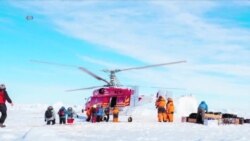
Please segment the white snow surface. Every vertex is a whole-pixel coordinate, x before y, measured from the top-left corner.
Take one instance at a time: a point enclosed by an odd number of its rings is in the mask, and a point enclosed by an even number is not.
[[[0,141],[109,141],[107,140],[116,141],[161,141],[165,140],[172,141],[250,141],[250,124],[235,125],[208,126],[190,123],[181,123],[181,116],[188,114],[188,112],[196,112],[197,102],[194,97],[183,97],[175,100],[176,108],[175,121],[172,123],[161,123],[157,122],[157,112],[154,106],[154,103],[138,107],[133,112],[133,122],[128,124],[126,116],[120,116],[120,122],[118,123],[109,122],[93,123],[86,122],[82,119],[76,119],[76,122],[72,125],[59,125],[57,116],[57,125],[45,125],[44,118],[44,113],[48,105],[41,104],[31,105],[16,105],[13,107],[8,107],[8,116],[5,123],[8,127],[4,128],[0,128]],[[72,106],[82,118],[85,114],[80,113],[82,106]],[[59,102],[53,105],[56,112],[64,103]]]

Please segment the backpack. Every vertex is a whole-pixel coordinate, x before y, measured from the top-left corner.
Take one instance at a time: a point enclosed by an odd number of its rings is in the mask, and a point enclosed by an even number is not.
[[[1,104],[5,103],[6,99],[5,100],[5,95],[3,90],[0,90],[0,102]]]
[[[60,115],[58,116],[65,116],[65,112],[64,109],[61,109],[58,114]]]
[[[46,118],[51,118],[53,116],[52,111],[53,110],[47,110],[45,114]]]
[[[250,123],[250,119],[246,119],[245,118],[244,123]]]
[[[193,118],[196,119],[197,117],[197,113],[191,113],[189,116],[189,118]]]

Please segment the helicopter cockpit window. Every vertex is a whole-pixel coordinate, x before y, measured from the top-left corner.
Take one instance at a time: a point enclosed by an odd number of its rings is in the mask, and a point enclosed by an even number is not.
[[[104,94],[105,93],[105,89],[104,88],[100,88],[99,90],[99,94]]]

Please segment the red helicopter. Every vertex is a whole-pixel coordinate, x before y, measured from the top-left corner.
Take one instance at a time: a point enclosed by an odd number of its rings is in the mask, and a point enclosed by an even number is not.
[[[67,90],[68,92],[75,91],[90,89],[94,89],[92,96],[88,98],[85,104],[85,108],[84,110],[86,111],[95,105],[102,105],[104,109],[105,108],[108,107],[112,108],[115,106],[119,107],[119,110],[127,116],[128,116],[128,121],[132,123],[132,108],[133,108],[139,105],[144,100],[145,96],[141,95],[142,96],[139,96],[138,91],[138,87],[136,86],[132,86],[132,88],[127,88],[119,84],[119,83],[115,74],[118,72],[132,70],[144,69],[152,67],[156,67],[165,65],[169,65],[181,63],[185,63],[187,61],[178,61],[174,62],[171,62],[159,64],[150,65],[139,67],[135,67],[123,69],[105,70],[103,71],[109,73],[109,76],[110,80],[108,81],[101,77],[95,74],[87,69],[83,67],[77,67],[77,68],[95,78],[106,83],[106,85],[102,86],[96,86],[84,88]],[[32,62],[39,63],[54,65],[64,66],[69,67],[76,67],[76,66],[60,64],[56,63],[48,62],[43,61],[31,60]]]

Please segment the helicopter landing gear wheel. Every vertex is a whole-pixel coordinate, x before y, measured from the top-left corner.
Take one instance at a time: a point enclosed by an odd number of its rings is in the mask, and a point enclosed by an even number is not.
[[[128,120],[128,122],[132,122],[132,117],[129,117]]]

